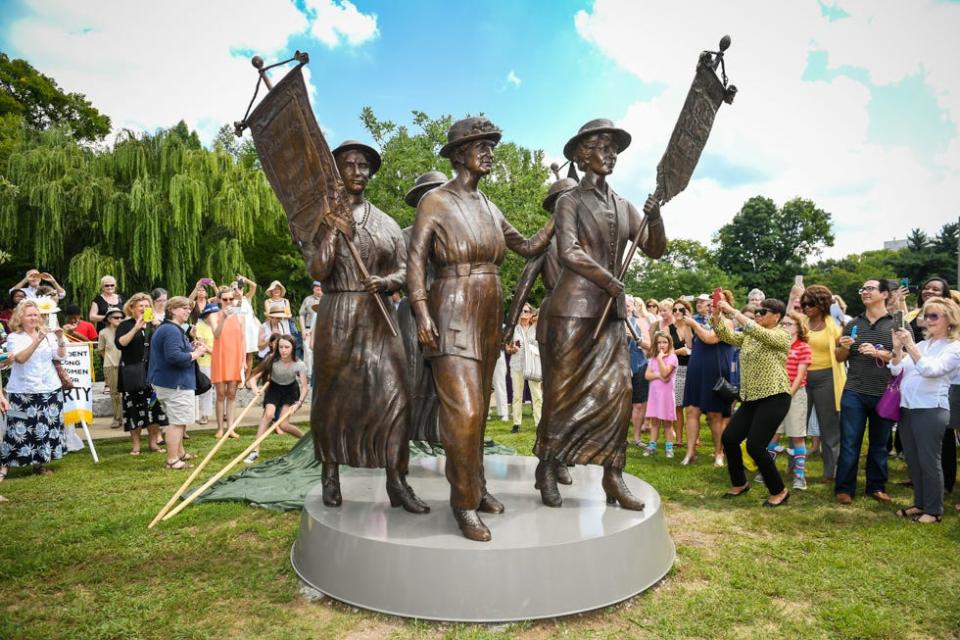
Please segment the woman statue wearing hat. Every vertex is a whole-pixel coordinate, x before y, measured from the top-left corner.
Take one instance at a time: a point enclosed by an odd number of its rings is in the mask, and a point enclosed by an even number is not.
[[[407,357],[407,372],[411,393],[411,426],[409,440],[435,443],[440,443],[438,418],[439,404],[429,360],[424,357],[423,348],[418,342],[416,321],[408,296],[401,300],[397,309],[399,318],[399,329],[402,336]],[[440,171],[430,171],[419,176],[404,198],[407,205],[415,209],[424,195],[448,181],[447,176]],[[409,252],[409,242],[412,232],[412,226],[404,229],[403,233]],[[429,265],[426,280],[428,292],[433,279],[432,270]]]
[[[402,338],[392,335],[371,294],[386,297],[403,286],[406,276],[406,247],[399,224],[364,198],[365,187],[382,163],[375,149],[356,141],[347,141],[332,151],[352,213],[352,220],[336,223],[349,229],[370,276],[365,280],[340,233],[330,226],[322,226],[317,236],[313,261],[308,265],[311,276],[322,283],[323,295],[318,304],[314,337],[314,388],[311,419],[317,461],[322,463],[323,502],[328,506],[339,506],[342,502],[338,465],[386,469],[386,486],[391,506],[400,506],[412,513],[427,513],[430,508],[418,498],[405,480],[409,455],[408,435],[410,422],[409,395]],[[396,314],[393,304],[384,304],[390,314]]]
[[[561,506],[556,474],[556,464],[596,464],[604,466],[602,485],[608,502],[619,502],[623,508],[640,510],[644,503],[630,493],[621,477],[626,455],[626,436],[631,416],[631,373],[625,333],[625,305],[623,284],[617,277],[626,245],[640,230],[643,217],[633,205],[614,192],[605,181],[615,166],[618,154],[630,144],[631,136],[607,119],[589,121],[564,147],[564,155],[586,173],[578,185],[558,198],[555,212],[559,261],[563,267],[548,304],[544,305],[546,332],[542,353],[546,366],[543,414],[534,451],[541,461],[538,480],[544,505]],[[665,249],[666,240],[657,200],[648,197],[643,209],[647,222],[639,246],[649,257],[658,258]],[[591,336],[609,298],[617,300],[596,341]]]
[[[418,340],[426,347],[425,356],[430,359],[440,404],[439,427],[447,458],[446,474],[451,487],[451,507],[461,530],[467,539],[489,541],[491,534],[476,512],[501,513],[504,505],[486,491],[483,470],[483,437],[493,373],[500,346],[501,293],[498,269],[507,248],[527,257],[544,252],[554,231],[552,222],[530,239],[525,239],[478,188],[478,182],[493,168],[493,150],[502,133],[485,117],[471,117],[452,124],[440,155],[449,159],[456,173],[454,179],[426,194],[419,202],[410,245],[408,286],[418,328]],[[428,262],[433,264],[436,276],[427,294],[426,272]]]

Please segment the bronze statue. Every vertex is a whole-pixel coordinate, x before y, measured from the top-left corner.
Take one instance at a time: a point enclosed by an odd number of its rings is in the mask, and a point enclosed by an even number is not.
[[[643,510],[643,502],[631,494],[622,477],[626,454],[626,436],[631,416],[631,376],[624,324],[625,306],[622,283],[617,277],[628,240],[641,230],[643,218],[637,209],[611,189],[605,179],[613,172],[618,154],[630,145],[631,135],[604,118],[588,122],[564,146],[564,155],[586,174],[577,186],[558,197],[555,213],[559,262],[563,268],[548,301],[541,308],[541,318],[547,320],[541,350],[544,367],[544,407],[534,452],[540,459],[536,478],[544,505],[559,507],[562,501],[557,485],[556,464],[596,464],[604,466],[602,485],[609,503],[618,502],[624,509]],[[666,243],[658,202],[650,196],[644,205],[645,227],[640,236],[640,249],[655,259],[663,254]],[[617,302],[595,341],[591,338],[596,324],[610,298]]]
[[[498,271],[506,248],[528,257],[544,252],[554,231],[552,221],[528,240],[516,230],[478,188],[478,183],[493,167],[493,150],[502,134],[486,117],[472,117],[455,122],[448,131],[448,140],[439,153],[450,160],[457,175],[452,180],[426,194],[419,203],[410,244],[408,286],[418,328],[418,337],[430,362],[440,403],[440,436],[446,452],[446,474],[451,487],[451,508],[465,538],[484,542],[492,537],[476,511],[501,514],[504,506],[486,490],[483,468],[483,438],[493,372],[500,346],[501,291]],[[426,287],[426,268],[429,261],[435,266],[435,278],[428,294]]]
[[[409,440],[433,443],[440,443],[439,430],[439,402],[429,361],[425,358],[417,337],[416,319],[413,314],[409,297],[405,297],[399,303],[397,309],[399,317],[399,326],[407,357],[408,384],[411,390],[411,424]],[[406,194],[404,200],[409,206],[416,208],[420,200],[428,192],[440,186],[448,181],[447,176],[438,171],[430,171],[417,177],[414,185]],[[427,265],[427,292],[433,279],[431,265]],[[412,233],[412,226],[403,230],[409,251],[409,239]]]
[[[344,187],[347,208],[333,211],[318,232],[308,270],[314,279],[322,281],[324,293],[317,308],[317,326],[323,328],[314,335],[314,389],[311,416],[316,456],[322,464],[322,499],[328,507],[342,504],[338,465],[386,468],[386,488],[392,507],[400,506],[412,513],[427,513],[430,508],[418,498],[405,480],[409,457],[409,395],[403,343],[400,335],[392,335],[388,324],[379,315],[375,297],[380,297],[396,323],[396,311],[386,298],[405,284],[407,247],[398,223],[364,198],[365,187],[382,162],[374,148],[356,141],[346,141],[332,151]],[[369,277],[364,277],[343,237],[352,237]],[[343,216],[346,210],[352,214],[348,220]]]
[[[559,279],[562,268],[558,256],[556,235],[551,240],[548,249],[544,254],[528,260],[518,281],[517,289],[508,312],[503,335],[504,344],[511,340],[522,309],[538,277],[542,277],[546,294],[541,306],[546,310],[551,294]],[[573,178],[567,176],[552,183],[541,207],[552,215],[559,196],[576,187],[578,182]],[[545,380],[550,365],[546,340],[548,319],[542,313],[537,325],[537,340],[540,344],[541,366]],[[556,464],[556,480],[562,484],[572,484],[572,478],[565,464]],[[535,484],[535,489],[541,489],[538,480]],[[537,430],[542,429],[538,423]]]

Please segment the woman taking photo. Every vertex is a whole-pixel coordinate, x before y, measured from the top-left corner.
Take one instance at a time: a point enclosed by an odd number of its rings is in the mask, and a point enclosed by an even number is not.
[[[52,361],[66,357],[63,329],[49,330],[42,321],[36,300],[28,299],[20,302],[14,310],[10,323],[11,332],[7,339],[6,348],[13,361],[7,392],[7,428],[0,446],[0,481],[6,476],[10,467],[32,466],[34,474],[47,475],[53,472],[43,466],[64,456],[62,409],[63,405],[62,384]]]
[[[166,452],[159,445],[160,428],[168,426],[168,421],[147,380],[151,336],[153,332],[152,325],[144,317],[147,309],[151,308],[151,297],[144,293],[136,293],[128,300],[124,307],[125,320],[118,325],[115,332],[115,345],[121,352],[118,385],[122,395],[124,431],[131,433],[132,448],[130,454],[137,457],[141,452],[141,429],[147,428],[149,450],[155,453]]]
[[[960,366],[960,310],[952,301],[932,296],[922,306],[922,317],[926,326],[926,339],[916,344],[910,328],[895,329],[893,336],[893,357],[889,366],[892,374],[904,373],[900,385],[901,413],[899,423],[904,454],[913,483],[914,493],[913,506],[896,511],[898,516],[912,518],[923,525],[942,521],[944,487],[943,470],[940,457],[943,437],[950,420],[948,393],[952,375]]]
[[[215,412],[217,423],[216,439],[224,436],[224,418],[228,426],[233,423],[235,411],[237,386],[241,383],[244,366],[245,344],[243,320],[244,316],[238,312],[238,290],[228,287],[221,287],[218,293],[219,311],[208,315],[206,321],[213,332],[214,344],[211,362],[211,382],[216,388]],[[238,434],[232,431],[230,437],[239,438]]]
[[[786,363],[791,343],[790,335],[779,325],[785,313],[785,305],[780,300],[765,298],[757,309],[754,320],[749,320],[722,299],[713,312],[711,323],[719,339],[741,348],[741,403],[731,419],[722,437],[732,489],[724,494],[724,498],[736,498],[751,489],[746,478],[740,445],[745,439],[747,451],[758,467],[770,495],[763,505],[770,507],[776,507],[786,503],[789,494],[771,456],[767,452],[767,445],[790,409],[791,398]],[[732,315],[744,328],[742,333],[733,333],[722,320],[720,313]]]
[[[112,308],[121,308],[124,303],[124,298],[117,290],[116,280],[113,276],[105,275],[100,279],[100,292],[94,299],[91,305],[88,316],[89,321],[95,324],[98,333],[107,325],[106,320],[107,311]]]
[[[259,364],[251,378],[247,380],[247,386],[251,389],[256,389],[256,380],[263,376],[270,384],[264,395],[263,402],[264,409],[257,433],[258,437],[264,433],[278,414],[284,414],[291,406],[302,407],[309,389],[307,382],[307,369],[304,361],[297,359],[295,339],[289,335],[279,335],[269,356]],[[285,419],[275,427],[277,434],[287,433],[299,439],[304,433]],[[245,458],[244,463],[253,464],[259,457],[259,447]]]
[[[187,426],[195,421],[196,401],[195,397],[196,379],[194,362],[208,350],[201,344],[191,345],[183,329],[189,319],[191,304],[187,297],[177,296],[170,299],[165,306],[166,318],[154,333],[151,340],[152,357],[149,361],[148,381],[153,387],[170,425],[165,434],[167,449],[166,469],[177,470],[188,468],[187,460],[192,459],[183,449],[183,437]]]

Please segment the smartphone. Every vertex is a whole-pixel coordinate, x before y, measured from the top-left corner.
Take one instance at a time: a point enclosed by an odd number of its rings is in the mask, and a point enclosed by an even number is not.
[[[723,297],[722,289],[718,287],[719,288],[715,288],[711,296],[711,300],[714,306],[717,307]]]
[[[794,280],[795,284],[796,285],[803,286],[803,276],[802,274],[800,275],[796,275]]]
[[[241,291],[243,290],[243,286],[244,282],[243,279],[238,277],[236,281],[236,285],[238,290]]]
[[[204,286],[209,286],[213,284],[213,280],[209,278],[204,278],[202,279],[201,280],[201,284],[206,285]]]
[[[854,325],[852,328],[851,332],[850,337],[856,340],[858,331],[858,325]]]
[[[905,287],[909,287],[910,283],[910,279],[908,278],[901,278],[899,282],[900,286]]]
[[[893,317],[895,325],[897,328],[901,329],[905,328],[904,315],[902,311],[899,310],[893,313]]]
[[[154,309],[151,307],[147,307],[144,312],[143,318],[145,322],[152,322],[154,318]]]

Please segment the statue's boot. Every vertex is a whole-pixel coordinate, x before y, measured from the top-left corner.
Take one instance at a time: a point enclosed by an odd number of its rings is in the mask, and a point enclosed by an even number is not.
[[[480,512],[492,514],[502,514],[505,510],[505,506],[498,499],[488,492],[485,491],[477,510]]]
[[[573,485],[573,480],[566,464],[557,460],[556,464],[557,468],[556,476],[558,484],[568,485]]]
[[[324,462],[322,465],[322,496],[323,502],[326,506],[335,507],[341,506],[342,500],[339,477],[339,465],[336,463],[330,463]]]
[[[386,490],[392,507],[402,506],[405,511],[416,514],[424,514],[429,512],[429,506],[418,498],[409,485],[405,483],[404,479],[399,471],[387,469],[387,475]]]
[[[541,499],[544,505],[552,507],[560,507],[562,504],[562,499],[557,486],[557,464],[555,460],[551,459],[541,460],[537,468],[536,475],[539,476],[537,483],[541,495]]]
[[[605,466],[602,481],[602,486],[605,493],[608,505],[618,502],[622,508],[639,511],[644,509],[644,502],[632,494],[627,487],[623,478],[621,469],[615,469],[609,466]]]
[[[470,540],[483,542],[491,540],[491,534],[489,530],[480,518],[476,511],[469,509],[465,510],[457,509],[453,509],[453,513],[463,536]]]

